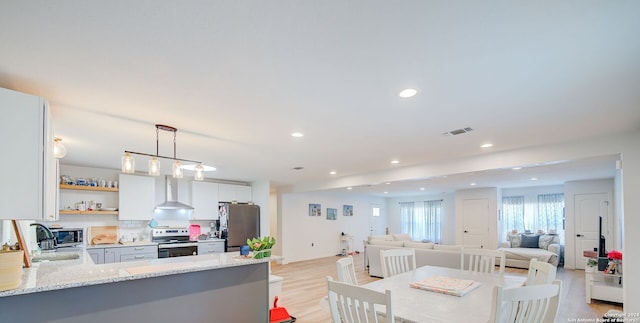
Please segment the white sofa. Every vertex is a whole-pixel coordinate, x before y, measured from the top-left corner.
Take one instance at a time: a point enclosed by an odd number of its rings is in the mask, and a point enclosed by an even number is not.
[[[370,236],[369,239],[364,241],[365,251],[365,263],[368,267],[370,276],[382,277],[382,273],[380,257],[380,251],[397,248],[411,248],[415,249],[416,257],[416,265],[419,267],[428,265],[460,269],[461,258],[460,254],[461,246],[453,245],[442,245],[415,241],[411,241],[409,235],[387,235],[383,236]],[[471,248],[480,248],[480,246],[464,246]]]
[[[562,259],[562,247],[559,243],[559,237],[556,235],[510,234],[507,238],[509,242],[501,242],[499,250],[505,251],[506,257],[506,266],[528,269],[531,258],[535,258],[539,261],[547,262],[557,267]],[[538,241],[536,245],[528,245],[528,247],[524,247],[520,244],[523,240],[523,236],[528,239],[538,237]]]

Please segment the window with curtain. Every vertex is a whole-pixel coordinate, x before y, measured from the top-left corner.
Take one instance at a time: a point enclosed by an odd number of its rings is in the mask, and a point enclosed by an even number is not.
[[[400,203],[400,209],[402,225],[402,232],[405,233],[410,234],[413,240],[422,240],[427,239],[438,244],[441,240],[441,224],[442,204],[442,200],[434,200],[432,201],[425,201],[424,203],[406,202]]]
[[[400,205],[401,223],[402,229],[401,227],[402,233],[407,233],[412,235],[413,228],[414,208],[415,202],[401,202]]]
[[[556,230],[561,236],[561,240],[563,240],[563,236],[564,230],[563,226],[564,212],[564,193],[556,193],[554,194],[542,194],[538,195],[538,209],[536,223],[537,228],[547,232],[551,230]]]
[[[441,243],[441,224],[442,202],[441,200],[434,200],[432,201],[425,201],[424,204],[425,231],[425,237],[421,239],[426,239],[430,240],[435,243]]]
[[[503,226],[503,232],[508,233],[515,229],[519,232],[524,232],[526,227],[525,226],[525,202],[524,196],[506,196],[502,198]]]

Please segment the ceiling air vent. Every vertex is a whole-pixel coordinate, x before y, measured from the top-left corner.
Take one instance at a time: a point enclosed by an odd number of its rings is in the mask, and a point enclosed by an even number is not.
[[[469,127],[466,127],[464,128],[452,130],[448,132],[443,133],[443,135],[448,136],[454,135],[458,135],[466,133],[473,131],[473,129]]]

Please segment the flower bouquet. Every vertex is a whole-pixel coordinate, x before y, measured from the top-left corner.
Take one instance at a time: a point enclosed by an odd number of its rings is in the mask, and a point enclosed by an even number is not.
[[[276,241],[275,237],[266,236],[262,238],[247,239],[247,244],[253,252],[253,258],[258,259],[266,258],[271,256],[271,248],[275,245]]]
[[[621,252],[616,250],[611,250],[607,255],[608,260],[609,258],[609,262],[607,267],[604,272],[610,274],[622,274],[621,270],[622,254]]]

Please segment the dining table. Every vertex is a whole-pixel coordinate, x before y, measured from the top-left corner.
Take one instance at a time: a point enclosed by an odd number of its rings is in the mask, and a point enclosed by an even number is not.
[[[457,269],[433,266],[424,266],[404,273],[362,285],[365,288],[382,292],[390,289],[392,297],[392,305],[396,322],[409,322],[416,323],[439,322],[487,322],[490,316],[493,299],[493,287],[500,285],[506,288],[522,286],[527,277],[520,275],[473,272]],[[476,286],[463,295],[459,296],[411,287],[410,283],[421,282],[429,279],[445,277],[454,280],[471,280]]]

